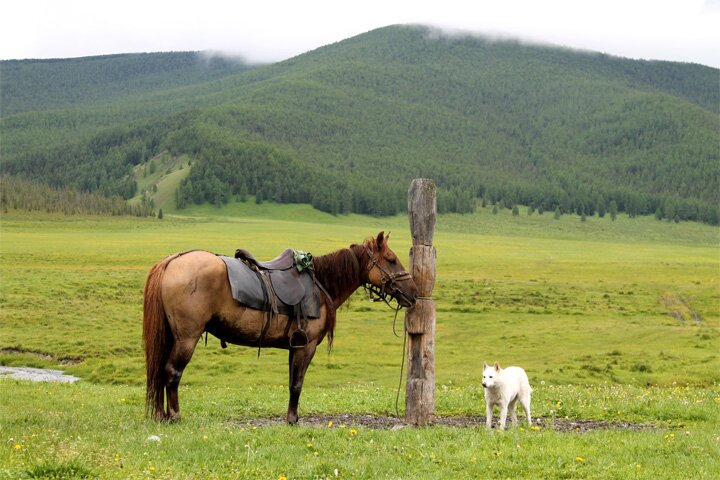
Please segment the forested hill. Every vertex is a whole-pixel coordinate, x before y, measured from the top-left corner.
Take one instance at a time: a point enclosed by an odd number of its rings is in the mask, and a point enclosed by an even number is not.
[[[591,215],[616,206],[632,215],[654,213],[662,218],[702,220],[717,225],[720,200],[720,153],[718,149],[720,71],[699,65],[629,60],[598,54],[466,36],[447,36],[425,27],[390,26],[330,45],[285,61],[224,76],[215,80],[129,96],[103,107],[77,105],[54,111],[40,109],[14,114],[3,113],[3,172],[53,184],[130,197],[138,193],[132,170],[162,152],[191,156],[192,168],[177,190],[177,206],[205,202],[221,203],[249,194],[281,202],[306,202],[326,211],[392,214],[405,209],[407,187],[412,177],[432,177],[439,184],[439,210],[464,212],[474,208],[476,199]]]
[[[152,53],[124,54],[77,58],[44,60],[38,59],[0,61],[0,102],[3,116],[22,112],[91,104],[95,102],[106,103],[123,97],[209,81],[254,67],[241,61],[197,52],[172,52],[168,53]]]

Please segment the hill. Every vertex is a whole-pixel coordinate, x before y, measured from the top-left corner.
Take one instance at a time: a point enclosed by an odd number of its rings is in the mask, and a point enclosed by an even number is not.
[[[720,200],[720,155],[717,148],[719,111],[718,70],[700,65],[630,60],[592,53],[465,36],[446,36],[425,27],[393,26],[373,31],[278,63],[174,88],[144,91],[104,105],[67,105],[61,110],[41,109],[3,116],[3,172],[52,184],[131,197],[139,193],[134,169],[162,153],[193,158],[191,168],[177,189],[177,207],[206,202],[220,205],[247,194],[284,203],[308,203],[331,213],[393,214],[405,208],[405,190],[411,177],[434,177],[440,188],[440,211],[470,212],[479,198],[509,207],[519,203],[541,209],[592,215],[615,207],[632,215],[654,213],[660,218],[700,220],[717,225]]]
[[[0,62],[0,91],[3,116],[31,111],[54,109],[98,103],[105,103],[122,98],[143,93],[162,90],[204,82],[224,77],[254,67],[241,61],[195,52],[169,52],[165,53],[147,53],[111,55],[63,59],[48,59],[10,60]]]

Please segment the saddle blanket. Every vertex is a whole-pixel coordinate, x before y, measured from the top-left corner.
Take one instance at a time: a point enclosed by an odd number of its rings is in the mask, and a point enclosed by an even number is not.
[[[269,277],[277,297],[277,305],[279,313],[293,317],[299,314],[307,318],[319,318],[321,305],[320,292],[315,288],[311,276],[307,273],[299,273],[295,267],[285,270],[264,271]],[[246,264],[235,258],[219,255],[226,265],[233,298],[247,307],[266,312],[271,310],[270,294],[258,273],[249,268]],[[298,313],[297,308],[301,308]]]

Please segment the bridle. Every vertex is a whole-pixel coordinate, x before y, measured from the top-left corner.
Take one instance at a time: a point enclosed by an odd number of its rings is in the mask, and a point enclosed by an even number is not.
[[[405,280],[412,279],[412,275],[406,271],[390,272],[379,263],[377,258],[374,253],[367,245],[363,245],[366,252],[370,260],[367,266],[367,272],[371,271],[373,267],[377,267],[381,273],[381,284],[379,287],[367,282],[363,282],[362,285],[368,295],[369,299],[374,302],[382,301],[390,306],[387,297],[389,295],[396,300],[398,295],[411,304],[413,303],[402,291],[399,287],[396,282]],[[349,249],[359,272],[361,270],[359,262],[353,250]]]

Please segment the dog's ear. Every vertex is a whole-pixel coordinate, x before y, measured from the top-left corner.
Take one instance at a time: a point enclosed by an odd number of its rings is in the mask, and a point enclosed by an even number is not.
[[[496,361],[494,365],[495,370],[499,372],[501,368],[499,362]]]
[[[488,365],[486,361],[484,361],[483,364],[483,370],[488,368]]]

